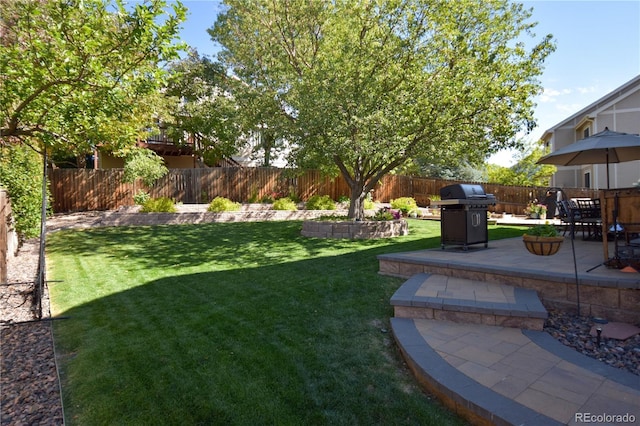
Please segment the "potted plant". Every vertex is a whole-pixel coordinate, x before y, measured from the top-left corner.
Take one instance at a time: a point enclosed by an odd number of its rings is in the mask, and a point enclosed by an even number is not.
[[[548,224],[538,225],[529,228],[523,236],[523,241],[528,251],[533,254],[546,256],[556,254],[560,248],[563,241],[564,241],[564,237],[560,236],[555,226],[547,223]]]
[[[535,219],[546,219],[547,209],[546,205],[542,204],[532,203],[525,210],[525,212],[530,218]]]

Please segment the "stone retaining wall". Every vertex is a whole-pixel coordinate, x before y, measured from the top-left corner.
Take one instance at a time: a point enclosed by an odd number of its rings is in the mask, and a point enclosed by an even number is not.
[[[302,228],[302,235],[306,237],[327,238],[364,239],[396,237],[395,236],[408,235],[408,225],[406,220],[383,221],[304,221]]]
[[[430,273],[508,285],[535,290],[538,294],[546,308],[558,309],[569,312],[577,312],[577,297],[576,284],[567,279],[554,277],[541,272],[539,277],[505,271],[501,272],[494,269],[490,271],[468,265],[464,269],[458,266],[422,264],[410,261],[389,260],[379,259],[379,270],[381,274],[407,278],[419,273]],[[582,316],[602,317],[614,321],[627,322],[633,324],[640,324],[640,290],[637,285],[631,284],[626,285],[620,281],[612,283],[602,283],[597,280],[591,282],[583,278],[580,282],[580,312]]]

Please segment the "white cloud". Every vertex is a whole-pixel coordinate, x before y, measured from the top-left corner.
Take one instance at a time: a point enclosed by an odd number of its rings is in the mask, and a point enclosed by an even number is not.
[[[599,91],[600,90],[596,87],[594,86],[591,86],[587,87],[578,87],[577,89],[580,94],[586,94],[595,93]]]
[[[557,97],[571,94],[573,92],[569,89],[564,89],[560,90],[545,88],[543,92],[540,96],[539,100],[543,103],[555,102]]]

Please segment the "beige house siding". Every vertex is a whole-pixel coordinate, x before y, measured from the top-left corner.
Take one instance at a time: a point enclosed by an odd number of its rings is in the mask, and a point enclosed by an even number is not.
[[[164,156],[162,157],[165,163],[165,166],[170,169],[176,169],[193,168],[198,167],[194,161],[194,157],[190,155],[185,155],[181,156]],[[107,153],[100,152],[99,154],[98,169],[105,169],[124,168],[124,159],[122,158],[115,157]]]
[[[613,131],[640,134],[640,75],[639,75],[582,110],[554,126],[545,132],[542,138],[546,145],[553,151],[576,142],[585,137],[584,131],[588,130],[590,135],[603,131],[607,127]],[[589,165],[562,167],[558,165],[558,170],[552,179],[552,186],[565,187],[583,187],[587,186],[594,189],[607,188],[606,165],[601,165]],[[609,165],[610,188],[621,188],[630,187],[640,180],[640,161],[634,161],[614,164]]]
[[[99,152],[98,157],[98,169],[105,169],[124,168],[124,158],[115,157],[107,153]]]
[[[172,169],[196,168],[196,166],[194,157],[189,155],[189,156],[184,155],[182,156],[164,156],[165,164],[167,168]]]

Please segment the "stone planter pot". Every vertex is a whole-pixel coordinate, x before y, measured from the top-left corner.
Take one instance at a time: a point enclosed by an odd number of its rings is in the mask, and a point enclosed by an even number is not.
[[[554,237],[547,237],[533,236],[525,234],[523,237],[523,241],[525,246],[529,252],[535,255],[546,256],[556,254],[560,248],[565,238],[560,236]]]

